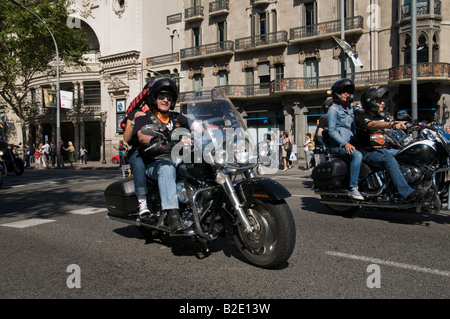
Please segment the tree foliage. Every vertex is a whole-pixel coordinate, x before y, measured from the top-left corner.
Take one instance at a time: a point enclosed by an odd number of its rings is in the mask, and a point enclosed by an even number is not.
[[[8,0],[0,0],[0,49],[0,95],[22,121],[35,114],[36,108],[28,102],[27,96],[33,77],[40,75],[48,75],[50,79],[56,81],[56,52],[54,43],[50,33],[42,22],[26,10]],[[31,0],[21,0],[20,3],[32,11],[44,21],[54,36],[58,47],[60,64],[60,73],[63,72],[64,66],[83,66],[83,56],[90,48],[81,29],[68,27],[68,0],[45,0],[41,1]]]

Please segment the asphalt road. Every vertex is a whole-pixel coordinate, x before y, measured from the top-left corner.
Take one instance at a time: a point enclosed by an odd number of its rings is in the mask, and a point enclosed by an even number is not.
[[[212,299],[253,300],[350,299],[448,299],[450,295],[450,213],[445,210],[431,216],[403,213],[358,211],[353,218],[346,218],[332,214],[311,190],[311,183],[307,175],[297,169],[272,176],[294,195],[287,200],[296,222],[297,240],[294,252],[286,265],[279,270],[265,270],[247,264],[234,245],[222,240],[212,242],[210,255],[204,255],[199,244],[186,239],[170,238],[160,241],[146,242],[136,228],[107,218],[103,200],[103,192],[107,185],[123,177],[117,167],[100,167],[95,169],[27,170],[22,177],[7,175],[0,197],[0,299],[160,299],[198,300]]]

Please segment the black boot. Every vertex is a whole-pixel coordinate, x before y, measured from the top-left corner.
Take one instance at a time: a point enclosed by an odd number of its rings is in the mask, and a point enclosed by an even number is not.
[[[178,209],[171,209],[166,211],[167,213],[167,219],[171,232],[175,232],[184,229],[180,216]]]

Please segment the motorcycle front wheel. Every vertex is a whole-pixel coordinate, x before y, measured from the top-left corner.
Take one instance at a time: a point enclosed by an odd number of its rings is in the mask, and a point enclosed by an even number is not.
[[[249,233],[245,231],[242,225],[238,224],[235,229],[234,240],[239,250],[246,259],[253,265],[263,268],[272,269],[277,268],[284,264],[292,254],[295,244],[296,236],[295,227],[295,223],[290,209],[286,202],[284,200],[276,202],[269,202],[257,201],[245,210],[247,218],[254,231]]]

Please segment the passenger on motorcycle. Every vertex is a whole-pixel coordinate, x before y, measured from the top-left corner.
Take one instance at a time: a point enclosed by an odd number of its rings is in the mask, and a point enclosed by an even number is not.
[[[351,104],[353,100],[354,84],[350,79],[340,79],[331,88],[333,103],[330,107],[327,113],[328,123],[328,129],[330,137],[330,151],[340,157],[349,161],[350,179],[350,189],[349,194],[353,199],[364,200],[358,189],[359,176],[362,160],[362,153],[356,149],[354,118],[354,112]]]
[[[188,121],[186,117],[176,112],[171,111],[175,106],[178,96],[178,90],[176,85],[171,79],[163,78],[154,82],[145,98],[146,103],[150,108],[146,116],[135,118],[135,123],[133,133],[137,135],[139,142],[143,147],[139,148],[142,150],[151,145],[153,136],[146,135],[141,132],[141,128],[145,125],[150,124],[157,124],[169,139],[173,130],[177,128],[184,128],[189,129]],[[184,229],[180,217],[176,188],[176,168],[171,158],[171,151],[174,144],[170,143],[169,145],[159,147],[149,153],[142,153],[142,157],[146,166],[146,175],[152,179],[158,182],[161,200],[161,204],[163,212],[167,213],[169,226],[172,232]],[[140,174],[143,172],[136,172],[134,174]]]
[[[326,154],[330,145],[329,142],[328,123],[327,116],[328,108],[332,105],[333,101],[329,96],[322,104],[322,111],[323,115],[319,119],[317,123],[317,127],[314,136],[315,149],[314,152],[314,161],[315,165],[319,165],[327,160]]]
[[[140,144],[136,133],[133,136],[133,126],[134,128],[136,118],[142,116],[146,116],[146,113],[149,109],[148,105],[145,103],[144,98],[148,93],[152,83],[148,82],[144,87],[142,92],[131,102],[127,112],[123,129],[124,130],[123,139],[131,148],[127,155],[133,175],[133,179],[135,188],[135,192],[138,202],[139,215],[149,214],[150,212],[147,205],[147,197],[148,191],[147,184],[147,180],[145,172],[145,164],[139,151]]]
[[[419,197],[419,191],[409,186],[400,170],[399,164],[394,157],[398,150],[386,148],[383,138],[375,138],[382,136],[384,129],[406,129],[406,121],[390,121],[384,114],[384,110],[389,93],[389,89],[384,86],[371,87],[364,92],[361,98],[361,102],[364,112],[356,112],[355,118],[356,132],[356,136],[359,150],[363,153],[363,161],[371,166],[387,169],[392,180],[398,192],[405,201],[416,201]]]

